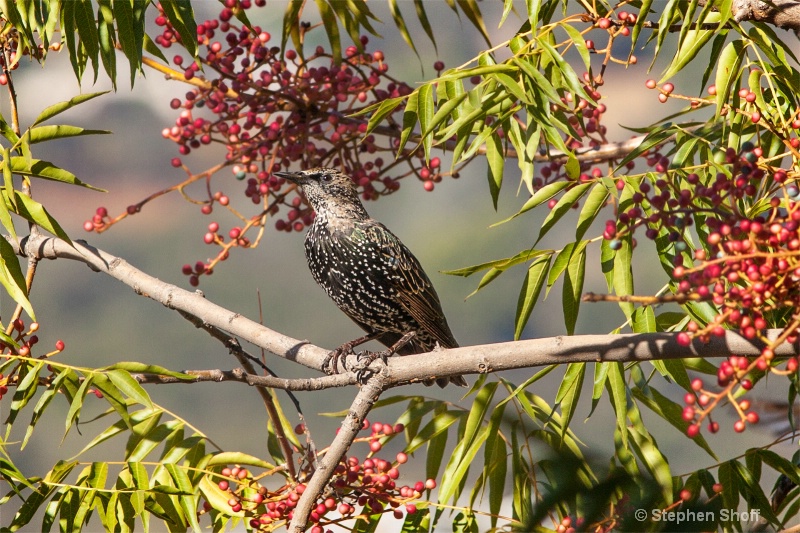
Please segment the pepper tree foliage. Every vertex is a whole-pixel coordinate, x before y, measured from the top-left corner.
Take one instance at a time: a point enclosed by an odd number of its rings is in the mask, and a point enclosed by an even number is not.
[[[639,509],[713,511],[699,528],[743,529],[738,516],[721,510],[756,510],[761,520],[778,527],[798,518],[797,465],[771,451],[772,442],[721,463],[703,434],[722,430],[713,419],[716,409],[736,412],[735,433],[759,421],[748,394],[768,377],[787,385],[789,422],[797,389],[797,358],[776,358],[775,348],[798,337],[800,189],[797,184],[800,138],[797,59],[769,22],[747,22],[731,14],[731,2],[670,0],[657,8],[651,0],[623,2],[504,1],[501,25],[516,28],[511,40],[494,43],[474,0],[447,0],[447,5],[487,42],[487,49],[461,68],[436,67],[437,77],[413,87],[390,75],[391,56],[380,49],[379,20],[362,0],[287,3],[281,29],[252,26],[246,13],[264,6],[265,0],[224,0],[215,19],[198,22],[189,1],[0,1],[3,83],[12,99],[11,115],[1,120],[3,182],[0,217],[7,239],[0,239],[0,282],[19,307],[3,319],[0,390],[8,412],[0,468],[6,489],[0,503],[18,509],[5,526],[14,531],[41,519],[41,528],[128,530],[162,520],[172,530],[243,527],[260,532],[286,527],[316,465],[310,445],[291,431],[297,417],[283,412],[273,391],[262,393],[270,416],[267,458],[218,449],[207,434],[152,402],[140,381],[148,376],[192,379],[182,372],[132,362],[101,368],[79,368],[59,360],[64,342],[48,352],[38,344],[36,315],[27,295],[33,284],[35,260],[25,272],[15,256],[19,221],[71,243],[57,221],[30,195],[37,178],[87,187],[74,173],[35,157],[36,144],[103,132],[54,123],[58,114],[101,96],[89,93],[47,108],[29,125],[18,124],[17,105],[34,105],[13,94],[13,77],[20,61],[66,52],[79,79],[88,71],[117,81],[118,52],[128,60],[131,84],[143,68],[156,69],[189,89],[171,102],[177,118],[162,134],[178,148],[173,163],[187,178],[132,205],[117,216],[100,207],[84,228],[98,233],[141,211],[156,197],[176,190],[207,214],[225,208],[242,221],[226,232],[214,221],[202,232],[215,257],[182,267],[194,286],[230,255],[256,246],[264,231],[302,231],[314,217],[293,186],[272,175],[274,171],[322,165],[342,167],[353,176],[365,201],[393,193],[408,177],[428,190],[477,158],[487,161],[489,191],[496,205],[507,165],[518,165],[528,198],[508,223],[521,223],[535,211],[548,210],[533,247],[524,244],[516,255],[448,272],[462,277],[483,273],[477,291],[511,268],[527,269],[517,304],[515,331],[518,339],[538,302],[561,279],[565,329],[573,335],[582,299],[618,301],[625,323],[614,332],[675,332],[678,343],[704,342],[731,329],[765,346],[757,358],[730,356],[720,364],[701,359],[569,364],[552,403],[527,389],[556,368],[546,367],[521,384],[481,376],[469,392],[470,407],[415,396],[384,399],[377,405],[404,402],[408,407],[395,423],[364,423],[365,457],[343,457],[309,516],[299,524],[317,530],[373,531],[387,513],[404,521],[404,531],[429,530],[446,519],[458,531],[477,531],[479,513],[502,529],[565,531],[664,530],[678,525],[664,518],[636,521]],[[672,117],[654,116],[632,141],[612,142],[604,125],[603,83],[612,62],[639,69],[637,54],[667,59],[668,66],[643,88],[661,102],[680,98],[686,106]],[[15,466],[10,449],[24,450],[52,400],[68,403],[65,435],[78,423],[90,392],[107,401],[109,425],[90,440],[79,456],[57,462],[43,478],[30,477]],[[616,414],[613,456],[595,462],[570,429],[587,372],[593,381],[592,406],[608,400]],[[709,467],[677,476],[642,418],[642,410],[661,418],[708,456]],[[649,238],[669,280],[656,296],[635,296],[632,273],[636,239]],[[609,296],[582,295],[589,247],[599,247]],[[576,208],[578,217],[573,240],[557,250],[537,248],[539,241]],[[90,454],[99,443],[127,438],[122,462],[91,461]],[[389,0],[394,29],[417,51],[406,21],[411,5]],[[191,153],[220,146],[226,155],[214,168],[193,171]],[[414,0],[414,15],[430,42],[442,41],[426,17],[430,4]],[[427,481],[410,482],[399,477],[403,463],[424,460]],[[700,84],[678,90],[670,80],[687,67],[701,70]],[[380,452],[388,440],[402,441],[403,452],[388,461]],[[781,474],[771,500],[762,479],[765,469]],[[306,46],[309,32],[325,32],[329,46]],[[22,441],[10,442],[11,429],[29,418]],[[673,400],[675,388],[683,389],[682,404]],[[446,461],[447,442],[457,444]],[[450,168],[437,154],[449,153]]]

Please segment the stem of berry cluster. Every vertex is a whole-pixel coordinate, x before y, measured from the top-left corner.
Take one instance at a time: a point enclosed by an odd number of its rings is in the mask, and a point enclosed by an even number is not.
[[[297,503],[288,529],[289,533],[300,533],[305,531],[309,517],[319,497],[328,485],[334,473],[334,470],[347,452],[359,432],[363,427],[364,420],[386,386],[386,376],[381,372],[376,372],[369,379],[356,396],[347,415],[343,421],[341,427],[324,456],[319,461],[317,468],[308,482],[304,491]]]

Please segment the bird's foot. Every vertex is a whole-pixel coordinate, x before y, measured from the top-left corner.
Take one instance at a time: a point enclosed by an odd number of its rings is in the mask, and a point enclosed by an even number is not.
[[[329,375],[334,375],[339,373],[338,364],[341,359],[343,369],[346,371],[346,359],[348,355],[355,355],[352,342],[349,342],[342,345],[328,354],[322,364],[322,370]]]
[[[388,364],[388,358],[393,355],[411,340],[417,334],[413,332],[406,333],[403,337],[390,347],[385,350],[378,352],[362,351],[357,354],[357,364],[349,370],[356,371],[356,377],[358,381],[362,383],[374,373],[370,366],[376,359],[380,359],[385,365]]]
[[[338,348],[330,352],[323,361],[321,368],[328,375],[339,374],[338,365],[339,361],[342,360],[342,368],[347,372],[346,361],[347,355],[355,355],[353,348],[376,338],[376,334],[372,333],[343,344]]]

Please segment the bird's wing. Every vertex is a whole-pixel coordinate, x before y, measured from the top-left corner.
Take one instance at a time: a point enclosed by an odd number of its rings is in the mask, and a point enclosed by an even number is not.
[[[390,273],[390,278],[398,302],[426,332],[432,336],[443,348],[452,348],[458,346],[448,326],[437,294],[432,283],[415,257],[399,239],[386,228],[381,225],[367,229],[372,231],[376,242],[380,242],[380,251],[383,261]]]

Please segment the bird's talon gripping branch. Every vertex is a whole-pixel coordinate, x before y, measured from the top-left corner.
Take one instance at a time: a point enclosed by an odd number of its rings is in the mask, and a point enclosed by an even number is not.
[[[343,369],[347,370],[346,365],[346,359],[348,355],[353,355],[354,353],[352,343],[348,342],[328,354],[322,364],[322,370],[329,375],[334,375],[339,373],[338,368],[339,361],[341,360]]]
[[[391,346],[385,350],[378,352],[362,351],[357,354],[357,366],[350,369],[356,371],[356,377],[362,384],[368,377],[372,375],[374,371],[369,368],[376,359],[380,359],[385,365],[388,365],[388,358],[396,353],[405,345],[415,337],[416,333],[412,331],[407,333]]]

